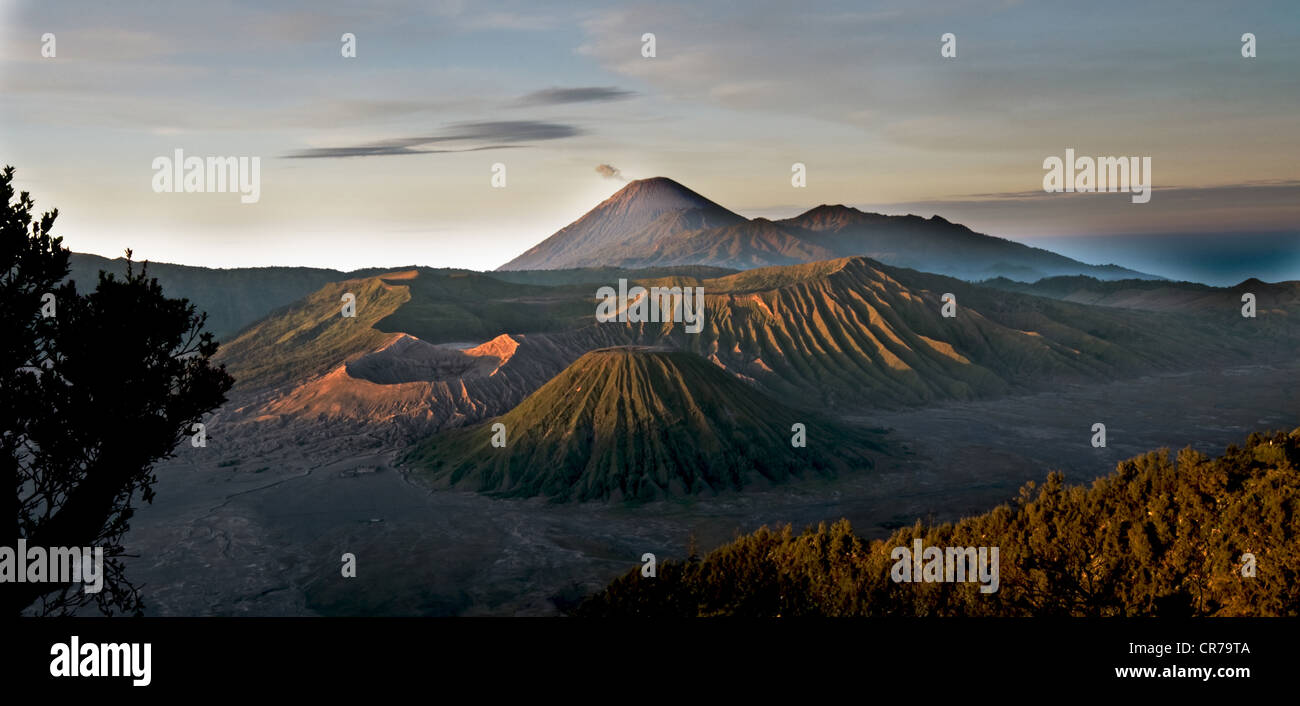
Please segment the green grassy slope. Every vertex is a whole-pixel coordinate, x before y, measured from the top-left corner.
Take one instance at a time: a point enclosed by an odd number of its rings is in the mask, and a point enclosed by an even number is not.
[[[617,348],[589,352],[503,416],[471,428],[444,432],[421,445],[407,461],[427,469],[432,478],[500,494],[583,500],[614,498],[648,500],[666,495],[737,489],[760,478],[776,482],[808,472],[827,474],[872,466],[867,451],[880,448],[877,434],[830,423],[804,412],[797,412],[767,397],[697,356],[689,353]],[[805,423],[808,440],[805,448],[792,448],[792,424]],[[493,423],[505,424],[507,445],[503,448],[492,447]]]
[[[575,285],[549,286],[508,282],[486,274],[461,270],[437,270],[420,268],[418,276],[400,282],[410,291],[410,300],[375,324],[380,331],[408,333],[431,343],[460,342],[481,342],[504,333],[518,334],[569,330],[589,324],[594,310],[593,287]]]
[[[328,284],[308,297],[281,309],[251,326],[235,339],[219,348],[217,359],[235,376],[237,388],[262,388],[321,375],[343,363],[380,345],[391,336],[375,328],[376,324],[410,299],[409,288],[373,277]],[[342,297],[347,291],[356,295],[356,317],[345,318],[341,315]]]

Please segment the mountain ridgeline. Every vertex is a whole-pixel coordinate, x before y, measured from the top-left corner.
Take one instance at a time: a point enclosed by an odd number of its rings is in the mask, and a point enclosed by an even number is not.
[[[246,326],[264,317],[276,309],[300,299],[331,283],[348,278],[344,272],[334,270],[302,267],[274,267],[222,269],[151,262],[146,264],[148,275],[157,279],[170,297],[188,299],[207,315],[205,330],[211,331],[220,340],[228,340]],[[110,259],[90,254],[72,253],[68,279],[78,282],[80,288],[93,288],[100,271],[123,275],[127,267],[125,258]]]
[[[873,467],[872,454],[884,450],[880,432],[849,427],[780,404],[693,353],[620,347],[588,352],[506,414],[477,426],[445,432],[421,444],[406,461],[425,469],[433,480],[506,496],[546,496],[556,500],[652,500],[670,496],[738,489],[754,483],[776,483],[808,473],[828,476]],[[799,433],[795,425],[802,425],[803,446],[791,443]]]
[[[594,267],[657,267],[675,265],[700,265],[740,269],[797,264],[853,256],[866,256],[884,263],[971,280],[1001,277],[1031,282],[1044,277],[1081,274],[1106,279],[1154,277],[1113,265],[1093,266],[1045,250],[974,232],[940,217],[892,216],[864,212],[841,205],[822,205],[789,219],[743,218],[670,179],[660,177],[634,181],[571,224],[498,269],[525,270]]]
[[[725,373],[794,408],[850,413],[1039,391],[1072,382],[1108,381],[1199,366],[1290,359],[1300,338],[1300,308],[1295,301],[1261,295],[1258,319],[1243,319],[1235,291],[1174,283],[1159,283],[1161,311],[1085,304],[982,286],[947,277],[891,267],[862,257],[715,275],[718,271],[693,268],[651,270],[648,278],[617,270],[554,271],[544,284],[510,281],[515,275],[421,268],[335,283],[249,327],[218,354],[244,390],[276,390],[273,400],[239,407],[249,417],[309,422],[330,419],[411,421],[420,435],[501,415],[589,351],[614,346],[640,345],[690,351]],[[703,331],[690,335],[678,323],[595,322],[594,276],[626,276],[637,285],[703,286],[705,306]],[[339,317],[339,298],[344,291],[357,294],[357,317]],[[955,317],[940,316],[946,292],[956,295]]]

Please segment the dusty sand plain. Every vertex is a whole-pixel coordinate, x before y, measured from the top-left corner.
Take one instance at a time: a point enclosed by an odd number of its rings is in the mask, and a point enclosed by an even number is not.
[[[266,428],[254,436],[223,440],[218,427],[207,449],[188,449],[159,468],[156,502],[140,509],[127,538],[128,573],[144,594],[149,615],[553,615],[637,565],[643,552],[681,559],[693,533],[702,551],[766,524],[804,526],[847,516],[861,535],[877,538],[918,518],[944,521],[981,512],[1013,497],[1024,481],[1041,481],[1051,469],[1063,470],[1070,482],[1081,483],[1111,471],[1117,461],[1154,448],[1192,446],[1212,455],[1256,429],[1300,427],[1300,363],[1277,366],[1249,366],[1065,388],[1048,393],[877,414],[852,420],[885,429],[904,452],[881,460],[877,468],[831,479],[809,478],[778,486],[640,505],[551,503],[543,499],[499,500],[460,490],[430,490],[395,464],[404,450],[368,429],[323,429],[309,436]],[[1090,445],[1092,423],[1107,425],[1108,447],[1099,450]],[[341,577],[342,553],[356,554],[357,578]]]

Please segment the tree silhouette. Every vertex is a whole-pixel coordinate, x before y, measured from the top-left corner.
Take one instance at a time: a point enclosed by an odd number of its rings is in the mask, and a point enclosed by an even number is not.
[[[101,272],[94,291],[79,294],[75,282],[61,282],[68,273],[69,252],[51,232],[58,210],[33,218],[34,204],[26,191],[14,199],[12,166],[0,170],[0,374],[3,463],[15,486],[9,501],[15,520],[8,537],[25,539],[29,547],[104,547],[104,590],[86,594],[79,583],[0,583],[3,606],[11,614],[30,608],[41,614],[66,614],[92,602],[103,614],[142,612],[138,590],[123,575],[121,539],[129,527],[135,494],[152,503],[155,463],[170,456],[204,415],[221,404],[234,379],[210,362],[218,344],[202,328],[207,317],[186,300],[167,298],[156,280],[147,278],[147,263],[136,271],[129,258],[124,279]]]

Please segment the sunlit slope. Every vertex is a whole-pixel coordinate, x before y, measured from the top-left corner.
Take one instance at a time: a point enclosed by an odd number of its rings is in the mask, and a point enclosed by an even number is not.
[[[962,399],[1041,388],[1054,382],[1114,379],[1144,372],[1189,367],[1211,361],[1249,357],[1257,351],[1250,327],[1228,321],[1213,325],[1194,317],[1087,306],[980,287],[952,278],[887,267],[863,258],[850,258],[804,265],[756,270],[705,282],[707,317],[703,333],[686,336],[677,326],[668,336],[680,346],[717,359],[730,372],[753,379],[783,399],[837,407],[909,405],[944,399]],[[956,295],[955,317],[943,318],[941,296],[947,292]]]
[[[328,284],[309,296],[275,312],[249,327],[234,340],[222,346],[217,359],[226,365],[240,387],[267,387],[293,381],[305,380],[325,373],[345,361],[381,346],[391,337],[375,328],[375,324],[410,299],[408,288],[398,284],[390,284],[377,276]],[[342,315],[343,297],[347,292],[356,296],[356,316],[347,318]]]
[[[756,481],[778,482],[808,472],[826,474],[871,467],[868,452],[879,447],[877,434],[831,423],[778,403],[693,353],[615,347],[587,353],[505,415],[474,427],[438,434],[420,446],[408,460],[424,468],[437,480],[478,490],[520,496],[543,495],[557,499],[652,499],[662,496],[737,489]],[[792,447],[793,424],[805,424],[808,445],[802,448]],[[502,449],[492,445],[495,423],[504,424],[506,444]]]

